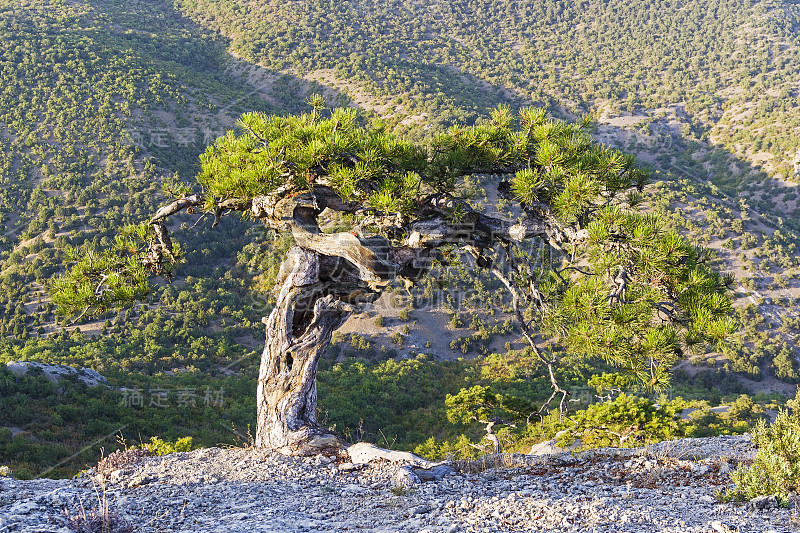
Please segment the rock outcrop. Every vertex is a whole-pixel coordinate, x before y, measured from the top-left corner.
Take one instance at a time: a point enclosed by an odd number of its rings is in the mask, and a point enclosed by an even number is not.
[[[27,374],[31,369],[36,368],[41,369],[46,377],[48,377],[53,383],[57,383],[66,376],[75,376],[89,387],[94,387],[102,384],[106,384],[106,378],[96,371],[88,368],[77,368],[61,365],[50,365],[37,362],[19,361],[9,361],[6,365],[11,372],[18,376]]]

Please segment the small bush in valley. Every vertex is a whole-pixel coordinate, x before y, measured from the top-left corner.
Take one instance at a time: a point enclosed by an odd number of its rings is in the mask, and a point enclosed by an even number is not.
[[[158,437],[152,437],[149,443],[145,443],[137,447],[148,451],[154,455],[159,456],[180,452],[187,452],[193,450],[193,444],[192,437],[185,437],[173,442],[164,441]]]

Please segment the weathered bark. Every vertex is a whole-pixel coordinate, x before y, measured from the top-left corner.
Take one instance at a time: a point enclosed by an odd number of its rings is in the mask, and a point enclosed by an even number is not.
[[[311,454],[343,445],[339,439],[319,426],[316,417],[316,372],[319,359],[329,343],[333,332],[341,326],[353,311],[352,305],[371,300],[394,279],[414,280],[429,269],[440,247],[469,245],[480,258],[480,250],[498,241],[508,243],[538,236],[555,247],[564,242],[574,242],[585,238],[585,230],[560,224],[545,206],[528,206],[525,218],[516,222],[490,217],[476,211],[463,201],[446,194],[430,193],[420,198],[414,215],[377,212],[357,201],[345,201],[323,182],[304,192],[290,183],[265,196],[251,198],[229,198],[202,209],[214,214],[214,226],[227,211],[247,211],[274,230],[291,232],[298,246],[289,252],[278,277],[276,307],[265,321],[267,337],[261,362],[257,394],[256,446],[291,454]],[[151,269],[157,272],[166,264],[176,261],[164,220],[177,213],[207,205],[204,197],[193,195],[172,202],[158,210],[150,222],[156,232],[151,247]],[[321,231],[317,218],[325,208],[352,214],[364,224],[380,228],[385,235],[363,236],[357,224],[351,231],[328,234]]]
[[[257,426],[255,442],[256,446],[294,455],[308,455],[339,448],[344,444],[333,434],[318,425],[316,414],[317,403],[316,376],[318,360],[328,345],[333,332],[343,324],[353,311],[352,307],[330,294],[326,294],[329,283],[320,280],[321,257],[313,252],[296,247],[290,250],[278,276],[276,307],[266,320],[267,337],[261,363],[257,391]]]
[[[485,437],[492,445],[494,454],[500,454],[502,450],[499,439],[493,428],[497,422],[495,419],[490,421],[480,421],[487,424],[485,430],[487,434]]]

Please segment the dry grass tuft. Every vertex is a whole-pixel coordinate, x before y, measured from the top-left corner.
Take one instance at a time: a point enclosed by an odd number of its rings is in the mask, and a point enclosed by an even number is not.
[[[133,525],[115,511],[111,509],[104,483],[95,485],[95,490],[97,501],[94,509],[86,509],[81,498],[76,510],[64,509],[63,513],[69,529],[79,533],[131,533],[135,531]]]
[[[490,469],[503,468],[512,468],[525,466],[529,466],[535,462],[534,458],[518,454],[500,453],[502,454],[489,454],[477,459],[454,460],[452,465],[455,470],[462,473],[473,474],[481,473]],[[542,463],[544,460],[537,458]]]
[[[123,450],[118,450],[114,452],[107,457],[101,459],[95,467],[95,472],[99,475],[104,478],[113,472],[138,463],[142,461],[143,459],[152,455],[150,451],[145,449],[127,449]]]

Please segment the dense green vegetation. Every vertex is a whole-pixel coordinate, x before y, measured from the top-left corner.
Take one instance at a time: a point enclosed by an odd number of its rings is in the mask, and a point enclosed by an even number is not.
[[[428,135],[452,123],[471,123],[499,102],[544,104],[557,113],[597,112],[600,116],[633,113],[639,117],[624,129],[600,127],[601,138],[650,160],[667,187],[654,192],[659,211],[670,214],[679,228],[721,252],[720,268],[736,270],[743,283],[740,306],[766,303],[765,309],[751,309],[741,322],[748,324],[742,339],[727,351],[730,367],[758,379],[770,374],[792,382],[797,376],[796,351],[791,333],[797,314],[796,254],[798,194],[796,188],[767,178],[767,172],[793,179],[798,121],[797,92],[792,83],[800,62],[797,31],[798,7],[794,2],[767,1],[639,2],[540,2],[521,5],[500,1],[437,2],[432,5],[413,2],[370,2],[282,4],[196,0],[179,2],[180,9],[201,24],[231,38],[230,46],[241,56],[270,67],[312,77],[321,69],[332,69],[352,96],[372,95],[362,101],[398,130],[412,129],[412,135]],[[465,336],[452,344],[465,354],[477,343]],[[237,31],[245,22],[249,31]]]
[[[201,0],[181,0],[175,4],[200,24],[231,37],[231,47],[242,56],[276,70],[290,69],[301,75],[321,69],[333,69],[337,77],[372,94],[377,104],[404,111],[390,113],[398,123],[407,115],[422,115],[429,125],[475,120],[499,99],[539,103],[576,112],[595,110],[648,111],[654,132],[669,135],[669,128],[658,122],[659,109],[677,105],[687,115],[685,125],[689,134],[721,144],[734,153],[763,152],[773,156],[772,167],[785,176],[795,174],[788,161],[798,149],[796,131],[800,124],[800,109],[793,81],[800,66],[800,45],[796,31],[800,13],[795,2],[766,0],[706,0],[689,4],[675,0],[640,2],[617,0],[606,2],[575,2],[556,0],[521,4],[504,0],[464,0],[427,3],[407,1],[302,2],[298,3]],[[714,176],[724,182],[729,176]]]
[[[790,403],[792,411],[781,411],[773,424],[766,424],[762,419],[755,427],[752,433],[753,442],[759,449],[753,465],[741,465],[731,476],[736,486],[732,491],[719,495],[722,500],[749,500],[757,496],[776,496],[783,505],[789,504],[789,495],[796,492],[800,485],[800,392]]]
[[[264,333],[252,324],[260,319],[263,303],[242,299],[253,278],[244,270],[209,278],[219,263],[234,262],[236,252],[249,237],[234,221],[205,238],[205,227],[197,227],[202,238],[197,265],[189,265],[180,281],[157,289],[156,305],[105,316],[82,334],[54,314],[54,305],[43,294],[48,279],[63,268],[68,247],[87,243],[106,244],[120,225],[145,218],[152,209],[152,196],[164,176],[177,172],[190,175],[198,169],[197,156],[205,145],[232,125],[231,119],[217,114],[225,110],[275,109],[229,72],[223,41],[191,25],[167,5],[142,2],[53,3],[0,1],[0,74],[4,88],[0,100],[0,216],[4,228],[0,240],[0,309],[1,361],[28,360],[93,367],[109,375],[113,384],[141,390],[224,389],[229,403],[242,379],[205,375],[213,367],[236,367],[235,362],[250,356],[251,345]],[[13,464],[18,475],[34,475],[70,459],[48,475],[65,475],[95,461],[100,447],[114,446],[116,428],[121,428],[129,443],[155,435],[177,438],[196,431],[184,425],[186,420],[219,419],[199,441],[206,445],[236,441],[231,424],[245,433],[251,410],[242,397],[244,418],[220,407],[212,416],[151,409],[131,410],[123,405],[120,391],[92,389],[76,392],[5,374],[1,425],[25,430],[11,441],[4,433],[3,463]],[[286,84],[286,93],[273,93],[273,101],[301,102]],[[182,376],[164,377],[174,367],[187,370]],[[62,408],[73,413],[67,422],[57,412]],[[75,458],[68,457],[95,442]]]
[[[212,383],[191,372],[171,380],[154,378],[142,383],[127,383],[129,389],[121,391],[102,386],[89,387],[75,378],[64,378],[55,384],[40,371],[31,370],[22,377],[14,376],[3,364],[0,368],[0,405],[2,412],[0,434],[0,454],[3,464],[10,466],[16,476],[26,478],[38,475],[53,477],[69,476],[95,463],[104,449],[107,456],[118,444],[118,439],[124,438],[128,445],[143,443],[158,452],[157,442],[148,442],[148,436],[159,435],[168,440],[176,440],[191,432],[195,441],[207,446],[247,442],[247,426],[255,402],[246,400],[240,378],[218,378]],[[201,426],[194,420],[204,420]]]
[[[658,184],[645,192],[654,211],[668,217],[677,230],[718,251],[718,268],[738,271],[737,316],[742,332],[721,352],[691,354],[692,364],[674,374],[672,394],[702,407],[687,435],[741,430],[753,417],[725,420],[707,407],[735,401],[746,391],[739,378],[797,384],[798,236],[798,189],[767,177],[764,171],[794,176],[788,165],[797,147],[797,94],[792,82],[798,71],[797,4],[777,1],[613,2],[438,2],[432,7],[411,2],[292,3],[195,0],[164,2],[93,0],[82,2],[0,0],[0,362],[23,360],[92,367],[106,375],[112,386],[143,391],[145,406],[130,408],[123,390],[89,389],[71,382],[54,386],[40,376],[13,377],[0,367],[0,426],[23,429],[15,438],[0,428],[0,465],[9,465],[20,475],[68,475],[98,460],[101,446],[110,452],[118,427],[130,444],[193,435],[195,446],[242,442],[253,419],[253,389],[271,287],[279,258],[290,242],[228,217],[212,232],[206,219],[198,224],[184,246],[191,259],[172,283],[156,287],[146,305],[72,325],[57,315],[43,288],[63,268],[67,246],[107,245],[119,226],[145,219],[154,211],[153,194],[174,175],[189,181],[199,169],[198,155],[244,111],[298,112],[310,87],[300,77],[326,67],[348,85],[345,96],[371,95],[363,105],[383,115],[387,129],[425,138],[454,123],[472,123],[502,101],[516,107],[532,102],[548,106],[553,113],[641,114],[642,120],[626,129],[600,125],[596,134],[652,163]],[[491,386],[495,392],[541,403],[548,395],[546,376],[520,347],[519,332],[504,313],[485,310],[500,285],[461,266],[424,280],[411,296],[400,286],[395,297],[404,307],[402,316],[369,314],[378,329],[340,336],[320,372],[320,418],[346,435],[409,449],[429,442],[426,453],[440,456],[470,449],[461,434],[478,443],[482,427],[453,425],[446,419],[445,397],[471,385]],[[608,367],[572,364],[561,378],[579,399],[601,393],[584,385]],[[417,341],[432,306],[446,315],[446,338]],[[511,433],[504,444],[520,448],[546,435],[531,427],[532,434]],[[150,407],[150,390],[173,390],[169,409]],[[236,72],[263,72],[247,61],[265,65],[269,83],[249,83]],[[205,389],[224,390],[224,408],[203,406]],[[190,388],[199,395],[195,407],[177,405],[178,391]],[[88,444],[106,437],[58,468],[47,471]],[[227,47],[246,60],[231,68]],[[779,398],[761,396],[756,403],[775,406]]]

